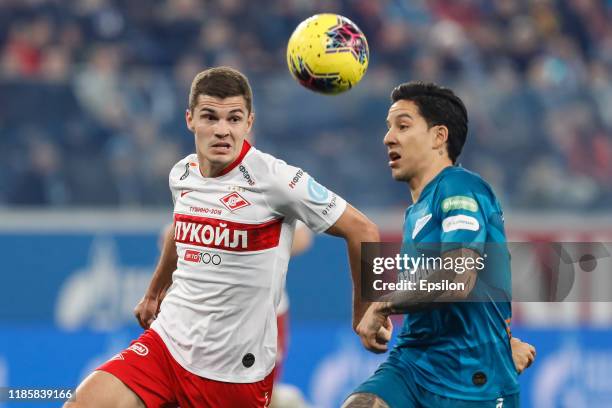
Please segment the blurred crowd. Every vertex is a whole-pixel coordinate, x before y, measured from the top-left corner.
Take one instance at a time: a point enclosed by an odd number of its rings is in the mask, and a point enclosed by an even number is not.
[[[431,80],[453,88],[466,103],[470,116],[470,135],[460,162],[490,180],[506,209],[560,210],[612,209],[612,0],[313,0],[1,0],[0,5],[0,206],[79,206],[152,207],[169,205],[168,172],[173,164],[193,150],[193,138],[183,123],[191,79],[202,68],[219,65],[232,65],[249,75],[254,91],[256,146],[303,168],[358,206],[400,206],[410,202],[406,186],[391,181],[383,141],[390,89],[400,82],[416,79]],[[370,67],[362,83],[347,94],[328,98],[302,89],[291,78],[286,67],[285,46],[292,31],[305,17],[322,12],[337,12],[354,20],[367,36],[370,47]]]

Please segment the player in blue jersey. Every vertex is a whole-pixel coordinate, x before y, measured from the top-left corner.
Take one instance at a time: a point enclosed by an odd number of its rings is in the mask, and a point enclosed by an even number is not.
[[[347,408],[368,407],[410,408],[414,407],[457,408],[491,407],[498,408],[516,407],[519,403],[518,372],[532,362],[536,352],[531,345],[512,339],[509,326],[511,317],[511,278],[506,249],[502,210],[490,186],[478,175],[455,165],[467,136],[467,112],[463,103],[451,90],[432,84],[414,82],[402,84],[394,89],[387,120],[388,130],[383,142],[388,147],[389,163],[394,180],[408,182],[413,202],[406,212],[403,235],[402,256],[438,258],[450,262],[451,267],[438,265],[402,273],[407,279],[415,282],[417,290],[396,291],[369,305],[356,329],[365,347],[374,352],[385,352],[392,328],[390,314],[405,314],[404,325],[388,358],[369,379],[357,388],[343,406]],[[434,291],[418,290],[418,283],[422,281],[447,284]],[[485,259],[487,251],[498,254],[493,262]]]

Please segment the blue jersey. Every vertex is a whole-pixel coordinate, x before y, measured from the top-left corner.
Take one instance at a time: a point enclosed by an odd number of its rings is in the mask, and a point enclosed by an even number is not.
[[[510,343],[511,293],[511,276],[501,207],[489,185],[479,176],[460,167],[447,167],[424,188],[417,202],[407,209],[404,226],[402,252],[411,256],[419,256],[429,249],[436,248],[439,256],[446,251],[460,247],[471,248],[483,255],[488,252],[499,254],[494,261],[490,260],[484,263],[484,269],[479,271],[476,284],[470,295],[473,301],[476,297],[480,301],[447,303],[440,303],[437,308],[406,314],[403,327],[389,359],[411,371],[415,382],[432,393],[463,400],[487,400],[519,392],[517,374],[512,359]]]

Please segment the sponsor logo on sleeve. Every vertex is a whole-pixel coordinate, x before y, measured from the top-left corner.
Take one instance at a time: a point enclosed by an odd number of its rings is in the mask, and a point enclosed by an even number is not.
[[[464,215],[457,215],[445,218],[442,222],[442,227],[444,232],[449,232],[457,230],[463,230],[478,231],[480,227],[479,223],[477,219],[473,217]]]
[[[442,212],[445,213],[454,210],[466,210],[472,212],[478,212],[478,206],[477,202],[473,198],[466,196],[453,196],[447,198],[442,201]]]
[[[412,235],[412,239],[414,239],[417,235],[429,221],[432,217],[432,214],[430,213],[416,220],[414,229],[413,230]]]
[[[288,184],[291,189],[294,189],[301,179],[304,174],[303,170],[299,169],[289,183],[290,184]]]
[[[308,193],[311,199],[316,202],[322,203],[326,201],[329,195],[329,191],[323,186],[317,182],[313,178],[309,178],[308,183]]]
[[[250,203],[245,199],[237,192],[233,192],[219,199],[221,202],[228,210],[233,211],[250,205]]]
[[[330,201],[326,207],[322,212],[322,216],[323,214],[325,216],[329,214],[334,207],[336,207],[337,203],[337,196],[336,194],[332,194],[332,197]]]

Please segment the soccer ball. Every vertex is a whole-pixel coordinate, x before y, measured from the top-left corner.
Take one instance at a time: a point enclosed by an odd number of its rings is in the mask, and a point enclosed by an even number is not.
[[[317,14],[301,22],[291,36],[287,48],[287,63],[292,76],[302,85],[311,90],[326,94],[336,94],[349,90],[359,82],[367,70],[369,58],[369,50],[366,38],[359,28],[348,18],[335,14]]]

